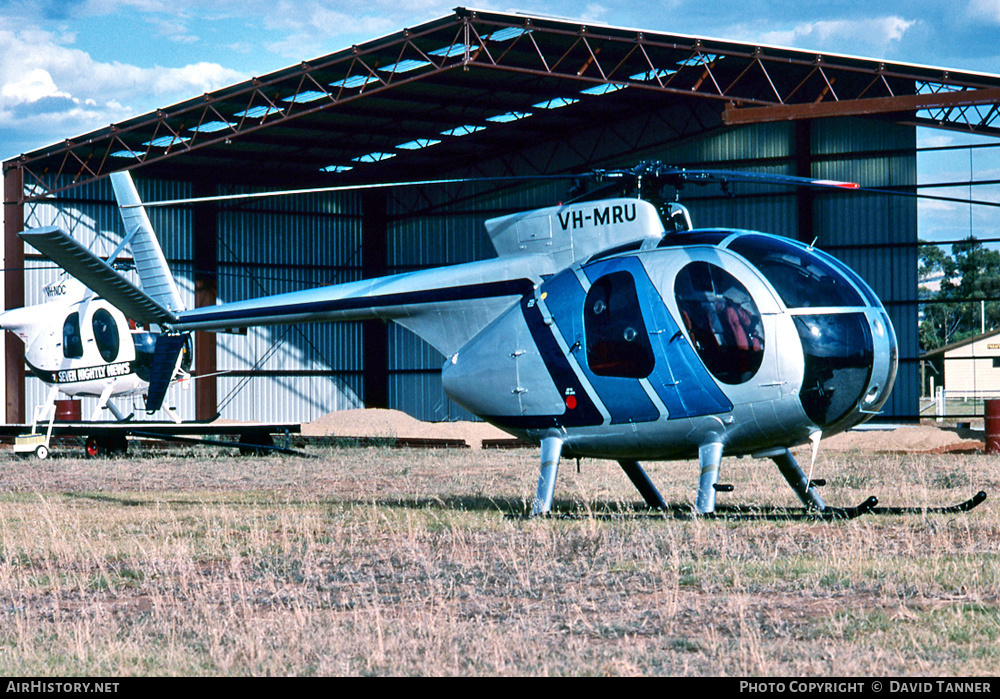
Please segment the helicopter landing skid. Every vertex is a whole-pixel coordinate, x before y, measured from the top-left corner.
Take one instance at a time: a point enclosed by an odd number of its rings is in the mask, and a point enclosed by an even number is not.
[[[765,520],[780,521],[813,520],[849,520],[873,511],[878,499],[872,496],[856,507],[836,508],[828,507],[822,511],[816,510],[760,506],[719,506],[711,513],[699,513],[687,504],[676,504],[668,505],[664,508],[652,507],[647,510],[640,508],[631,511],[602,513],[590,511],[586,512],[558,512],[550,511],[543,513],[544,517],[555,519],[632,519],[641,518],[687,520],[701,519],[727,521]],[[527,518],[527,515],[516,515],[510,514],[511,518]]]
[[[827,507],[821,511],[802,508],[726,505],[718,506],[713,513],[696,513],[689,504],[672,504],[663,508],[651,507],[647,510],[639,508],[629,512],[601,513],[587,512],[545,512],[546,517],[557,519],[625,519],[642,517],[686,520],[699,519],[729,521],[748,521],[752,520],[773,521],[847,521],[866,515],[939,514],[957,514],[971,511],[987,499],[987,493],[980,491],[972,497],[954,505],[934,507],[879,507],[877,498],[873,496],[854,507]],[[511,514],[510,518],[528,518]]]
[[[773,508],[738,506],[720,506],[712,513],[696,515],[701,518],[728,520],[818,520],[822,521],[849,520],[865,515],[944,514],[956,514],[969,512],[987,499],[987,493],[980,491],[972,497],[955,505],[932,507],[879,507],[877,498],[873,496],[856,506],[843,508],[827,507],[821,510]],[[682,515],[680,511],[675,510],[675,515]],[[690,514],[689,508],[684,514]]]
[[[738,506],[718,506],[714,512],[696,515],[700,518],[728,520],[773,520],[777,521],[814,520],[826,521],[841,520],[850,520],[873,511],[878,502],[877,497],[871,496],[857,506],[849,507],[826,507],[822,510],[805,508],[798,509],[770,507]]]
[[[873,496],[856,506],[843,508],[827,507],[822,510],[802,509],[772,508],[749,506],[720,506],[712,513],[694,515],[700,518],[728,520],[815,520],[826,521],[854,519],[862,515],[955,514],[969,512],[987,499],[986,492],[980,491],[972,497],[954,505],[931,507],[879,507],[877,498]],[[675,516],[691,516],[690,507],[681,508],[677,506],[671,508]]]
[[[872,514],[954,514],[967,512],[972,510],[987,499],[987,495],[985,491],[980,491],[975,495],[967,500],[952,506],[926,507],[874,507],[871,511]]]

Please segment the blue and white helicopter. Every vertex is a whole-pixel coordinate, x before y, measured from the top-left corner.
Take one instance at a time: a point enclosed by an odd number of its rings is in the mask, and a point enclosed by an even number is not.
[[[443,388],[456,403],[513,435],[540,445],[541,468],[531,514],[550,513],[561,458],[595,457],[617,461],[651,508],[668,508],[640,464],[644,461],[698,458],[700,469],[694,510],[700,514],[714,514],[722,456],[743,455],[772,459],[808,511],[831,514],[847,511],[827,506],[789,449],[812,443],[814,458],[820,438],[855,427],[877,413],[889,396],[897,370],[898,345],[890,319],[872,289],[845,264],[811,246],[770,234],[742,230],[693,228],[686,208],[673,202],[654,206],[642,193],[693,182],[746,180],[818,187],[857,188],[851,183],[730,172],[681,170],[653,162],[635,168],[592,172],[592,178],[617,186],[642,185],[634,195],[583,201],[499,217],[485,222],[497,258],[187,310],[163,302],[176,297],[172,279],[158,266],[138,270],[143,289],[139,289],[57,227],[23,231],[22,238],[135,320],[159,325],[167,337],[261,325],[381,319],[394,321],[416,333],[444,354]],[[160,249],[127,172],[111,174],[123,213],[131,212],[130,245]],[[162,360],[173,368],[174,356]]]

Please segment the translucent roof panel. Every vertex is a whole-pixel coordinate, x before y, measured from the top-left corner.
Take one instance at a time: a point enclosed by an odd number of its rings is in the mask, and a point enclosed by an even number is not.
[[[579,99],[573,98],[558,97],[545,101],[534,104],[532,106],[539,109],[554,109],[566,106],[579,102]]]
[[[279,113],[281,110],[276,107],[260,105],[262,106],[253,107],[234,114],[235,117],[240,118],[263,118],[272,114]]]
[[[473,47],[462,43],[458,43],[442,48],[430,51],[430,55],[445,57],[451,57],[465,53],[468,50],[472,50]]]
[[[395,148],[403,150],[417,150],[441,143],[441,140],[435,139],[422,138],[398,145]]]
[[[449,136],[465,136],[485,129],[485,126],[477,125],[464,125],[440,132],[442,135]]]
[[[531,30],[515,27],[504,28],[488,35],[485,38],[491,41],[500,42],[507,41],[531,32]]]
[[[221,121],[213,121],[198,125],[189,129],[190,131],[198,133],[213,133],[234,127],[237,124]]]
[[[408,59],[392,64],[378,68],[379,72],[392,73],[404,73],[426,67],[432,65],[430,62],[421,60]]]
[[[487,117],[487,121],[501,123],[505,123],[520,120],[531,116],[531,112],[509,112],[496,115],[495,116]]]
[[[677,65],[686,67],[697,66],[701,66],[708,63],[712,63],[724,57],[717,54],[706,53],[702,53],[695,56],[676,62]]]
[[[358,88],[374,82],[380,82],[377,77],[370,75],[356,75],[330,83],[330,87],[351,89]]]
[[[306,91],[282,99],[283,102],[294,103],[305,103],[317,101],[321,99],[329,97],[329,93],[318,91]]]
[[[190,140],[190,138],[171,134],[165,136],[159,137],[143,143],[144,146],[161,147],[165,148],[180,143],[186,142]]]
[[[366,163],[372,163],[387,160],[396,156],[396,153],[377,152],[373,152],[351,159],[357,162]]]
[[[676,73],[676,70],[658,69],[635,74],[630,76],[630,80],[641,81],[648,81],[666,78]]]
[[[582,93],[580,94],[595,95],[602,95],[624,89],[628,86],[623,84],[604,83],[579,91]]]

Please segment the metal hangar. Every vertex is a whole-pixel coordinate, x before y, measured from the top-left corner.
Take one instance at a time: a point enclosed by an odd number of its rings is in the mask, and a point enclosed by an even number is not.
[[[655,159],[674,164],[853,180],[877,192],[833,193],[738,184],[729,192],[692,188],[681,193],[698,225],[754,228],[813,242],[844,260],[871,283],[891,313],[901,345],[901,370],[887,413],[899,417],[916,416],[919,395],[917,314],[916,127],[920,125],[1000,136],[1000,77],[859,58],[544,18],[457,8],[451,15],[51,145],[4,163],[5,268],[28,270],[4,274],[5,308],[32,304],[56,271],[16,237],[21,228],[56,224],[98,251],[110,252],[121,233],[106,174],[129,168],[146,201],[279,189],[440,179],[539,176],[539,180],[496,180],[162,207],[149,212],[190,307],[493,256],[482,222],[491,216],[555,203],[567,196],[566,184],[540,178]],[[200,333],[195,341],[195,389],[178,394],[182,417],[308,421],[334,409],[365,406],[398,408],[427,421],[467,417],[440,390],[441,355],[401,327],[374,322],[258,329],[246,336]],[[6,421],[25,422],[26,406],[41,401],[41,384],[25,374],[22,344],[5,338]]]

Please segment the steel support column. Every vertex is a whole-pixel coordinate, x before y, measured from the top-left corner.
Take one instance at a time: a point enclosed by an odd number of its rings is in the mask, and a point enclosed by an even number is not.
[[[217,300],[218,266],[217,206],[213,203],[195,204],[192,214],[192,224],[195,294],[195,307],[214,306]],[[210,420],[217,414],[218,400],[216,375],[217,369],[217,345],[216,334],[212,332],[195,332],[195,351],[194,365],[196,376],[204,377],[195,382],[196,420]],[[195,181],[193,185],[193,197],[201,197],[215,195],[214,187],[204,181]]]
[[[17,234],[24,228],[23,187],[23,170],[19,167],[11,167],[4,170],[4,309],[18,308],[24,306],[24,244]],[[24,344],[11,333],[4,333],[5,391],[6,400],[5,419],[8,424],[20,424],[26,422]]]
[[[795,175],[801,177],[812,177],[812,122],[808,120],[795,122],[795,142],[794,146],[795,170]],[[796,187],[797,219],[797,239],[803,242],[810,243],[814,240],[814,213],[815,191],[809,187]]]
[[[380,320],[362,321],[362,338],[364,351],[362,379],[363,383],[362,392],[365,408],[388,408],[388,329],[386,323]],[[388,231],[387,198],[385,190],[369,190],[362,197],[362,278],[384,277],[388,271],[387,239]]]

